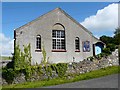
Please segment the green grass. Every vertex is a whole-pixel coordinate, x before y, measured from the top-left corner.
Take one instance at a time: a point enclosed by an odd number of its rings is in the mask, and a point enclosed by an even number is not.
[[[3,86],[3,90],[7,89],[5,88],[10,88],[8,89],[13,88],[17,88],[15,90],[18,88],[37,88],[38,87],[39,88],[45,86],[56,85],[60,84],[73,82],[77,81],[90,79],[95,78],[101,77],[104,76],[113,74],[120,73],[120,66],[111,66],[113,67],[108,67],[103,69],[97,70],[83,74],[77,75],[71,75],[74,76],[73,78],[69,80],[64,77],[62,78],[58,78],[52,79],[48,81],[46,80],[47,81],[42,81],[28,82],[20,84],[16,84]]]
[[[13,58],[9,56],[0,56],[0,59],[3,60],[11,60]]]

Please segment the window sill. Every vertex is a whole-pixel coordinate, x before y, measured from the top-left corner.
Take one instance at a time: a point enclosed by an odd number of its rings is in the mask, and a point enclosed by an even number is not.
[[[80,50],[76,50],[75,52],[80,52]]]
[[[41,49],[36,49],[35,52],[41,52]]]
[[[52,52],[68,52],[65,50],[52,50]]]
[[[91,52],[89,51],[82,51],[85,52]]]

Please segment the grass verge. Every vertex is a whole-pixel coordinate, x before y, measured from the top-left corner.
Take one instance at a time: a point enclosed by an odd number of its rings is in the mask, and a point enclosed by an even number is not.
[[[2,87],[2,90],[8,89],[6,90],[10,89],[8,90],[15,88],[17,88],[15,90],[18,88],[18,89],[23,88],[37,88],[38,86],[38,88],[46,86],[55,85],[66,83],[75,82],[76,81],[85,80],[89,79],[96,78],[104,76],[113,74],[120,73],[120,66],[113,66],[105,68],[98,70],[97,70],[83,74],[77,75],[71,75],[74,76],[72,79],[67,79],[66,77],[60,78],[58,78],[52,79],[48,81],[46,80],[47,81],[42,81],[28,82],[20,84],[7,85]]]
[[[3,60],[12,60],[12,57],[8,56],[0,56],[0,59]]]

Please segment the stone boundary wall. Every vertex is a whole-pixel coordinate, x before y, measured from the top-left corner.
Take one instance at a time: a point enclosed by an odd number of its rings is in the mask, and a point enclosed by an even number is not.
[[[80,63],[73,62],[68,64],[68,68],[66,72],[66,75],[71,74],[80,74],[96,70],[110,66],[114,66],[119,65],[118,50],[117,48],[113,53],[112,51],[112,54],[106,57],[102,57],[102,59],[98,60],[95,58],[93,60],[87,59],[84,60],[79,62]],[[33,74],[29,81],[34,81],[48,79],[48,75],[45,73],[44,69],[41,70],[44,72],[42,75],[38,75],[37,71]],[[25,75],[22,73],[21,73],[16,77],[14,78],[13,83],[14,84],[26,82]],[[49,77],[50,79],[58,77],[57,73],[54,71],[52,71],[52,75]],[[2,85],[4,85],[8,84],[1,76],[0,78],[2,82]]]

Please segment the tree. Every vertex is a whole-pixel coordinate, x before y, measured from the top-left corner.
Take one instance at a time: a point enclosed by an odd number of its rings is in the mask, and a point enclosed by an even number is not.
[[[120,27],[119,27],[115,30],[114,34],[115,34],[113,38],[114,38],[114,42],[116,45],[120,45]]]
[[[120,34],[120,27],[117,28],[117,30],[116,28],[114,33],[115,35]]]
[[[107,45],[110,43],[114,43],[114,39],[111,37],[103,35],[104,36],[99,37],[101,38],[99,39]]]

